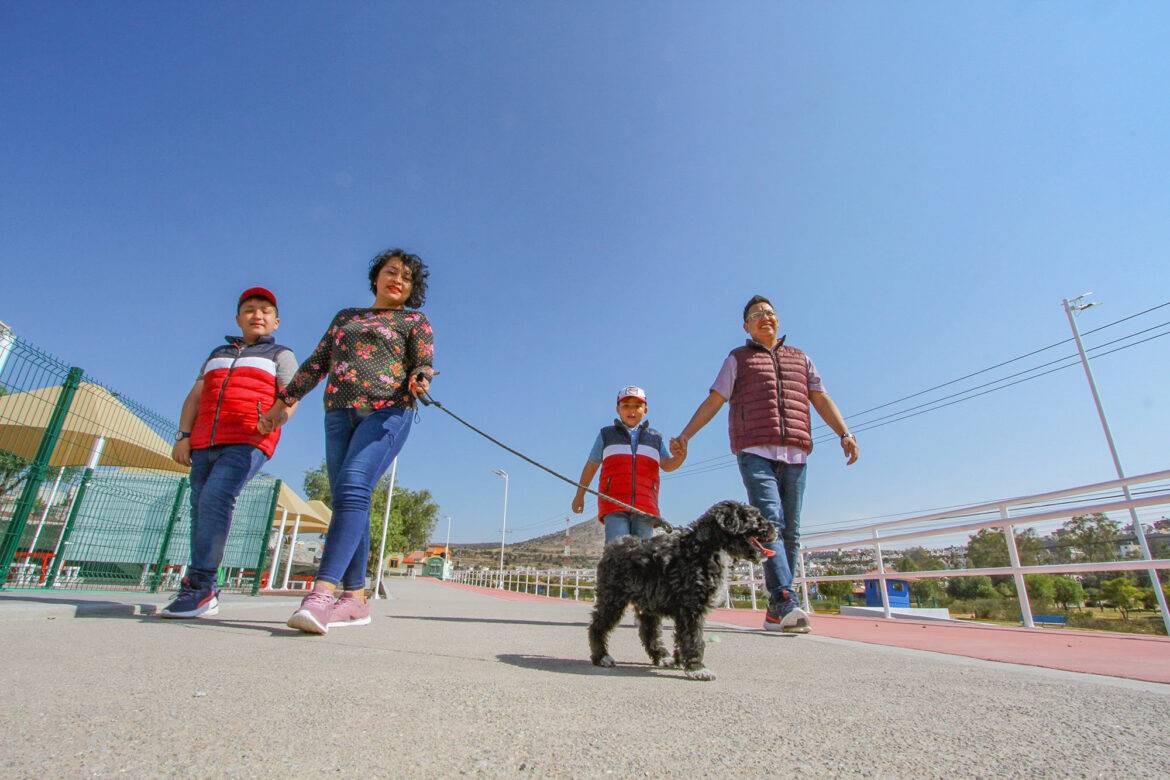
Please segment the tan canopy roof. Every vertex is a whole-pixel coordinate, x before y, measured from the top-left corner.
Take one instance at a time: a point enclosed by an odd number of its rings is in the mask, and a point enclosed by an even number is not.
[[[60,437],[50,462],[51,467],[85,465],[96,438],[104,436],[106,441],[100,465],[131,467],[186,473],[187,468],[174,462],[170,456],[173,445],[152,429],[107,389],[93,383],[81,383],[64,421]],[[61,390],[60,385],[0,396],[0,449],[31,460],[35,455]]]
[[[282,482],[277,504],[277,510],[273,518],[273,525],[279,528],[284,513],[283,509],[287,509],[287,523],[286,530],[291,531],[295,515],[300,515],[299,533],[323,533],[327,531],[332,514],[319,501],[307,502],[291,488],[287,482]],[[322,515],[312,504],[320,504],[327,514]]]
[[[318,499],[314,499],[307,502],[310,508],[312,508],[316,516],[324,520],[327,525],[331,520],[332,513],[331,509]]]

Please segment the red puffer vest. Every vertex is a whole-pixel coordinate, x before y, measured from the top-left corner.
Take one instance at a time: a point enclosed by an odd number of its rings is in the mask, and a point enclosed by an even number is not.
[[[661,433],[648,427],[648,422],[643,422],[639,427],[638,445],[636,454],[632,448],[632,438],[627,428],[618,419],[615,424],[602,429],[603,454],[599,492],[632,505],[644,513],[655,516],[659,515],[658,502],[660,450],[662,441]],[[604,515],[614,512],[629,512],[627,508],[599,497],[598,506],[598,519],[603,522]]]
[[[276,370],[276,355],[288,348],[277,344],[269,335],[250,345],[246,344],[238,337],[227,337],[228,343],[213,351],[204,366],[203,389],[191,438],[191,449],[201,449],[223,444],[249,444],[258,448],[270,458],[273,454],[280,437],[280,429],[264,436],[256,431],[258,415],[257,404],[265,411],[274,403],[277,391]]]
[[[729,427],[732,450],[738,452],[750,447],[769,445],[793,446],[811,454],[812,446],[807,358],[801,349],[784,346],[782,338],[771,351],[753,340],[731,352],[737,363],[736,376],[730,401]]]

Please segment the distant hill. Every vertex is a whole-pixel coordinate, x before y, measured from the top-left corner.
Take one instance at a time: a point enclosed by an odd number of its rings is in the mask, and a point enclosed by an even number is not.
[[[535,566],[545,568],[562,566],[565,531],[559,530],[549,534],[521,542],[508,544],[505,553],[505,566]],[[604,544],[604,527],[594,517],[569,526],[570,568],[587,568],[595,566],[601,554]],[[499,541],[468,544],[451,545],[452,560],[459,568],[485,566],[495,569],[499,564]]]

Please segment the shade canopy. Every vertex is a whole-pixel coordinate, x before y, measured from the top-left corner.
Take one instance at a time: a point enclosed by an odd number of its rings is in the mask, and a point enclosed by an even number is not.
[[[64,420],[60,436],[49,464],[52,467],[85,465],[96,440],[101,436],[106,439],[100,465],[182,472],[189,470],[171,459],[173,443],[166,440],[119,400],[116,395],[100,385],[84,382],[79,386]],[[62,388],[58,385],[29,391],[0,396],[0,449],[30,460],[35,456]]]
[[[291,488],[287,482],[282,482],[279,496],[277,502],[277,510],[273,518],[273,526],[279,527],[286,510],[290,529],[296,515],[300,516],[299,533],[323,533],[328,530],[331,514],[327,508],[320,502],[307,502]],[[325,510],[325,514],[321,514],[312,504],[317,503]]]

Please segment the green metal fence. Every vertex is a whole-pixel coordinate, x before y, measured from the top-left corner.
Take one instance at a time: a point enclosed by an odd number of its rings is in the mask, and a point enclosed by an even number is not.
[[[186,470],[168,457],[177,423],[139,405],[0,327],[0,588],[109,588],[155,590],[176,588],[190,559],[190,493]],[[237,503],[220,573],[222,587],[256,593],[261,585],[256,573],[264,570],[279,481],[263,473],[246,486]]]

